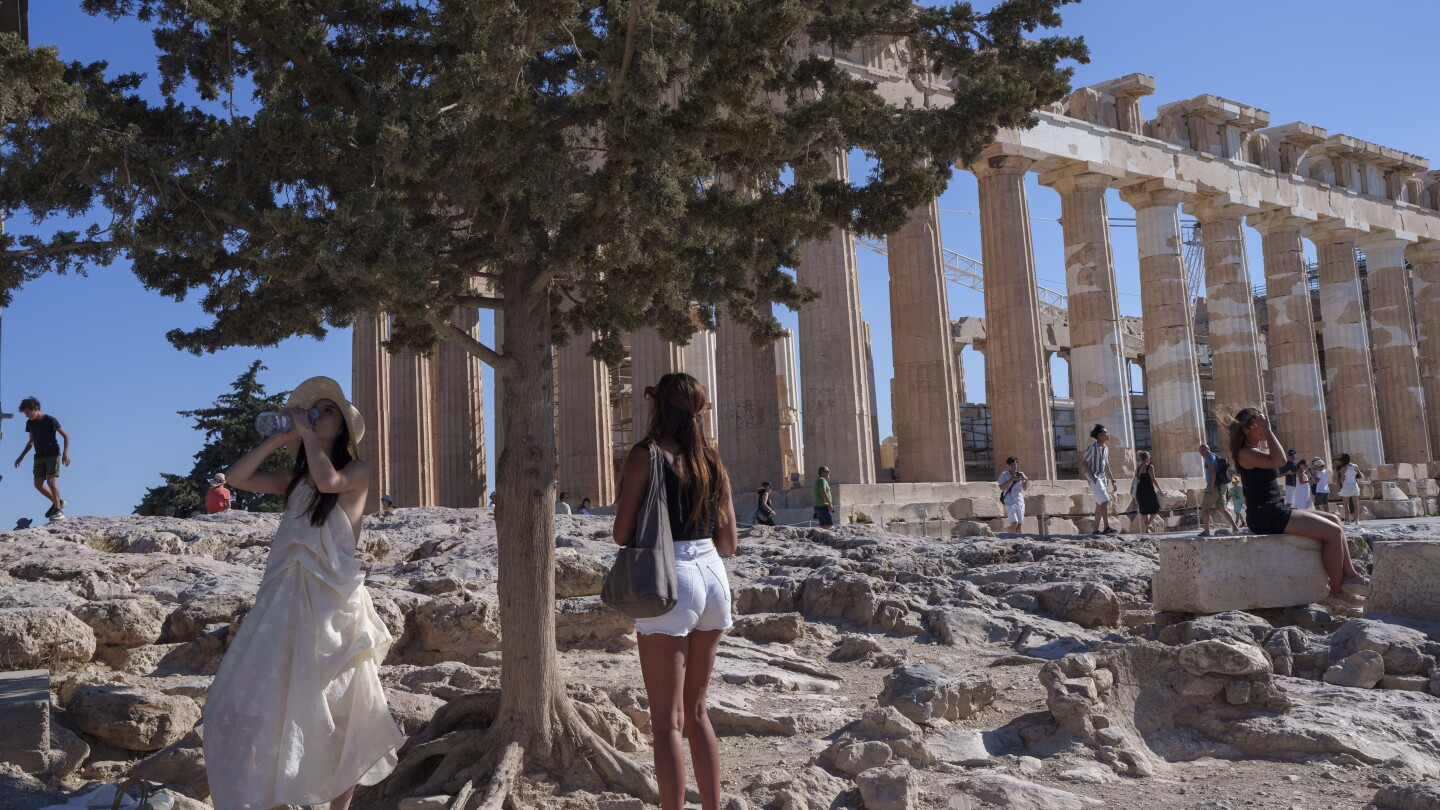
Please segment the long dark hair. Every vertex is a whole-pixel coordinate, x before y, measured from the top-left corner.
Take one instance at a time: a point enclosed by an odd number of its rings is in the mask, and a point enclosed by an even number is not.
[[[332,509],[337,505],[339,498],[338,493],[325,493],[316,490],[306,510],[313,527],[324,526]],[[341,419],[341,433],[334,440],[329,454],[332,464],[337,471],[344,469],[354,458],[350,450],[350,440],[348,423]],[[294,475],[285,492],[285,501],[288,506],[291,495],[300,481],[309,475],[309,466],[304,443],[302,442],[296,453]]]
[[[719,507],[730,498],[728,479],[717,451],[706,439],[701,421],[709,403],[705,388],[692,376],[684,372],[663,375],[650,392],[654,402],[647,437],[648,442],[672,438],[680,447],[675,471],[692,512],[688,522],[691,528],[709,527],[713,518],[717,527],[726,523],[726,512]]]
[[[1238,467],[1240,451],[1245,447],[1245,441],[1244,432],[1252,420],[1261,415],[1261,411],[1254,407],[1245,407],[1231,417],[1221,414],[1218,420],[1223,429],[1227,432],[1227,442],[1232,460]]]

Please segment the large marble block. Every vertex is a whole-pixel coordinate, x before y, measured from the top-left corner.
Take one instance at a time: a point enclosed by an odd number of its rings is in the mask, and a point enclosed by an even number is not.
[[[53,764],[54,757],[51,751],[49,673],[45,670],[26,670],[0,673],[0,763],[10,763],[29,773],[46,773]]]
[[[1371,613],[1410,617],[1431,621],[1440,621],[1440,540],[1382,540],[1374,543],[1373,550],[1374,568],[1366,612]]]
[[[1196,613],[1207,613],[1304,605],[1323,600],[1330,591],[1320,552],[1321,544],[1318,540],[1291,535],[1237,535],[1202,538],[1193,536],[1158,540],[1159,567],[1152,579],[1154,610]]]

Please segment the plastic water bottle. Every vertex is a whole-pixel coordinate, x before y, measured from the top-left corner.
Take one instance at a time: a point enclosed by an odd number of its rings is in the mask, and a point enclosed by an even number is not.
[[[260,413],[257,417],[255,424],[256,429],[261,435],[266,437],[281,434],[289,433],[293,428],[292,420],[289,414],[282,412],[265,411]],[[308,415],[312,424],[319,419],[319,409],[312,408]]]

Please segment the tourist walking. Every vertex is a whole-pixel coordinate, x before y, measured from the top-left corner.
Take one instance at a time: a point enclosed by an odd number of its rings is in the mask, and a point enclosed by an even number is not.
[[[1081,471],[1089,485],[1096,504],[1094,534],[1116,534],[1117,530],[1110,526],[1109,517],[1109,505],[1116,485],[1108,467],[1108,449],[1109,433],[1103,425],[1095,424],[1090,433],[1093,442],[1085,449],[1082,459]]]
[[[1296,462],[1297,450],[1292,448],[1288,450],[1286,463],[1280,467],[1279,472],[1284,476],[1285,488],[1285,505],[1294,507],[1295,491],[1297,483],[1296,471],[1298,466]]]
[[[771,503],[772,483],[764,480],[757,491],[757,505],[753,523],[757,525],[775,526],[775,519],[776,512]]]
[[[1252,532],[1265,535],[1286,533],[1319,539],[1322,543],[1322,557],[1329,582],[1330,594],[1326,601],[1327,605],[1338,608],[1356,608],[1364,606],[1364,598],[1354,593],[1367,591],[1369,583],[1356,569],[1351,559],[1340,520],[1332,514],[1285,506],[1277,471],[1287,463],[1279,440],[1265,415],[1258,408],[1245,408],[1229,420],[1222,420],[1228,435],[1229,446],[1245,489],[1248,522]]]
[[[35,489],[49,501],[50,505],[44,516],[50,520],[63,519],[66,502],[61,498],[58,483],[61,465],[70,466],[70,438],[56,417],[42,412],[39,400],[32,396],[22,400],[19,407],[26,420],[25,430],[30,437],[13,466],[19,468],[27,453],[33,448],[35,452],[33,463],[33,480]],[[56,437],[57,434],[64,439],[63,451]]]
[[[1237,528],[1246,528],[1245,507],[1242,482],[1238,475],[1233,475],[1230,480],[1228,491],[1233,509],[1233,515],[1237,524]]]
[[[834,526],[833,503],[831,489],[828,479],[830,471],[828,467],[822,466],[818,468],[817,478],[813,488],[813,519],[817,521],[822,528],[830,528]]]
[[[1328,512],[1329,490],[1329,482],[1330,474],[1323,459],[1318,457],[1312,460],[1314,500],[1314,508],[1320,511]]]
[[[362,418],[334,380],[315,376],[292,391],[285,412],[293,422],[291,431],[269,437],[231,466],[226,475],[231,486],[257,493],[284,495],[285,504],[256,597],[221,662],[204,705],[204,754],[211,796],[217,810],[262,810],[285,805],[329,804],[330,810],[347,810],[356,785],[375,785],[392,771],[403,736],[390,714],[378,670],[393,640],[364,587],[365,572],[356,554],[368,486],[369,467],[354,456],[366,429]],[[294,468],[260,472],[260,465],[281,447],[297,444]]]
[[[1303,509],[1314,509],[1312,488],[1313,484],[1313,477],[1307,461],[1302,459],[1296,463],[1296,486],[1292,503],[1292,508]]]
[[[1022,533],[1025,514],[1025,493],[1028,489],[1029,481],[1025,473],[1019,470],[1017,457],[1011,456],[1006,459],[1007,469],[1001,473],[998,482],[1001,492],[1001,499],[1006,515],[1007,531],[1014,533]]]
[[[1337,458],[1341,485],[1339,495],[1348,520],[1358,526],[1359,520],[1358,498],[1359,494],[1358,483],[1364,476],[1357,464],[1352,463],[1350,453],[1344,453]]]
[[[636,620],[640,663],[650,711],[656,776],[662,810],[681,810],[686,804],[686,776],[682,740],[688,740],[701,805],[704,810],[720,808],[720,776],[719,747],[706,710],[706,692],[722,635],[731,625],[731,592],[721,555],[734,555],[738,541],[728,476],[719,455],[706,439],[701,421],[708,401],[704,387],[688,373],[665,374],[654,387],[645,389],[650,408],[647,438],[632,450],[625,464],[614,526],[615,542],[623,546],[633,538],[657,453],[663,462],[664,488],[676,563],[677,605],[659,617]]]
[[[205,496],[205,514],[212,514],[229,510],[232,503],[232,493],[227,487],[226,475],[222,473],[217,473],[206,482],[209,486]]]
[[[1202,531],[1199,536],[1204,537],[1211,536],[1212,512],[1218,511],[1229,522],[1232,531],[1238,532],[1238,522],[1226,509],[1226,482],[1230,480],[1229,464],[1227,460],[1212,452],[1208,445],[1202,444],[1197,448],[1202,460],[1207,485],[1201,497],[1201,509]]]
[[[1134,495],[1141,532],[1148,533],[1152,531],[1152,526],[1160,511],[1160,491],[1150,453],[1142,450],[1137,453],[1137,467],[1135,478]]]

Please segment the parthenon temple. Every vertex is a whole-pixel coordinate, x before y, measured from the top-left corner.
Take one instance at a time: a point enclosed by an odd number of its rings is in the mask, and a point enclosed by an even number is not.
[[[611,369],[586,356],[583,339],[557,351],[558,488],[600,506],[613,501],[619,455],[636,437],[637,390],[670,370],[686,370],[707,383],[715,403],[710,429],[739,492],[804,480],[822,463],[840,485],[952,485],[989,478],[1006,455],[1020,456],[1037,482],[1074,477],[1074,451],[1093,422],[1109,427],[1115,473],[1128,476],[1138,449],[1151,450],[1162,478],[1199,476],[1198,444],[1214,437],[1213,412],[1266,403],[1285,442],[1327,460],[1346,452],[1365,470],[1388,464],[1429,465],[1440,443],[1440,395],[1440,176],[1423,158],[1301,122],[1273,125],[1266,111],[1211,94],[1160,105],[1153,120],[1141,117],[1139,100],[1157,89],[1153,77],[1134,74],[1076,90],[1061,102],[1036,112],[1033,129],[1003,130],[978,161],[963,167],[978,179],[981,258],[960,262],[942,246],[937,202],[916,208],[908,225],[867,247],[885,252],[888,265],[894,376],[889,385],[894,437],[885,441],[876,419],[877,380],[859,293],[855,236],[843,230],[801,248],[796,277],[822,296],[799,311],[796,334],[770,348],[755,349],[744,331],[723,322],[684,347],[665,344],[652,332],[630,335],[628,363]],[[362,451],[386,470],[375,485],[400,505],[475,506],[485,494],[478,362],[444,346],[430,359],[381,351],[386,319],[374,316],[355,329],[354,396],[376,431]],[[1038,287],[1025,177],[1032,172],[1060,197],[1065,260],[1063,293]],[[1106,195],[1112,188],[1133,211],[1138,243],[1142,316],[1123,319],[1118,301]],[[893,51],[877,47],[835,58],[891,96],[935,104],[944,87],[916,89]],[[959,276],[984,292],[984,316],[951,320],[946,285]],[[983,403],[963,401],[961,347],[980,350],[987,366]],[[1051,392],[1050,355],[1069,356],[1070,398],[1059,402]],[[1247,261],[1246,224],[1261,234],[1263,266],[1253,273]],[[1131,364],[1143,370],[1143,395],[1132,395]],[[848,157],[835,155],[833,176],[848,178]],[[475,329],[475,312],[457,312],[457,326]],[[1307,266],[1304,240],[1312,242],[1318,261]]]

